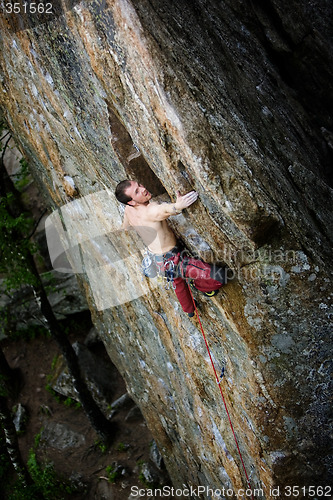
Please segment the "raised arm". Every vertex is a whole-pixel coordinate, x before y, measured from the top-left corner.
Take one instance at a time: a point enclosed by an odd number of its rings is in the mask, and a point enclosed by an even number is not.
[[[192,191],[183,196],[182,197],[178,191],[177,196],[176,203],[163,203],[159,205],[151,204],[147,209],[147,217],[152,220],[156,221],[160,221],[164,220],[173,215],[177,215],[184,209],[188,207],[194,203],[197,199],[198,195],[196,191]]]

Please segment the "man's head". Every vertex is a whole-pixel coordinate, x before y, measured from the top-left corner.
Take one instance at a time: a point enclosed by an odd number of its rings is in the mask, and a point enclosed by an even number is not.
[[[135,181],[128,180],[124,180],[117,185],[115,192],[116,197],[121,203],[135,207],[135,206],[148,204],[148,203],[151,198],[151,193],[142,185]]]

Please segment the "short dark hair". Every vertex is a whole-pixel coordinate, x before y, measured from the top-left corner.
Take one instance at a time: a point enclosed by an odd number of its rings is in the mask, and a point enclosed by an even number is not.
[[[126,205],[133,199],[129,196],[125,194],[125,190],[131,186],[131,180],[122,180],[116,187],[115,191],[115,195],[118,201]]]

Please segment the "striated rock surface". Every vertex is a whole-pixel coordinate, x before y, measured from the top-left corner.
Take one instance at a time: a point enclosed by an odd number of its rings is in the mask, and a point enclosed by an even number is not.
[[[197,189],[200,200],[172,223],[188,249],[208,260],[228,263],[231,281],[216,298],[210,300],[198,295],[200,315],[217,370],[226,369],[221,385],[252,488],[261,488],[266,499],[274,485],[328,485],[333,476],[330,460],[330,375],[332,355],[330,351],[332,204],[330,168],[332,157],[332,4],[328,1],[219,1],[95,0],[64,4],[59,12],[41,24],[30,15],[30,28],[9,16],[1,18],[0,102],[9,124],[32,167],[40,188],[54,210],[68,203],[103,198],[94,215],[105,222],[104,240],[96,242],[96,228],[85,224],[81,255],[80,275],[95,322],[111,358],[125,378],[130,395],[139,406],[155,438],[174,484],[239,489],[248,484],[198,325],[183,314],[173,292],[150,282],[134,300],[107,307],[108,296],[114,294],[111,268],[104,273],[106,246],[118,244],[113,232],[120,227],[122,210],[111,194],[118,181],[133,175],[155,194],[173,197],[176,190]],[[85,214],[76,203],[77,214],[71,230],[80,234]],[[134,244],[130,235],[119,235],[124,249]],[[94,287],[103,277],[103,306]],[[135,279],[131,269],[128,280]]]

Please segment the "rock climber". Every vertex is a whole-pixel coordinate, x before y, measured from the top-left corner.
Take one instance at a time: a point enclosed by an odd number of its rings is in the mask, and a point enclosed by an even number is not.
[[[122,228],[127,229],[132,226],[145,243],[150,261],[153,265],[146,275],[152,277],[157,274],[152,272],[152,267],[160,272],[164,272],[171,281],[178,299],[183,309],[190,317],[194,316],[194,306],[191,294],[188,288],[187,281],[207,296],[214,296],[222,285],[226,283],[226,268],[206,263],[199,259],[192,258],[185,251],[166,221],[171,216],[179,214],[197,200],[198,196],[197,192],[192,191],[182,196],[178,191],[176,203],[159,203],[151,201],[152,195],[144,186],[133,180],[124,180],[117,185],[115,192],[117,200],[126,205]]]

